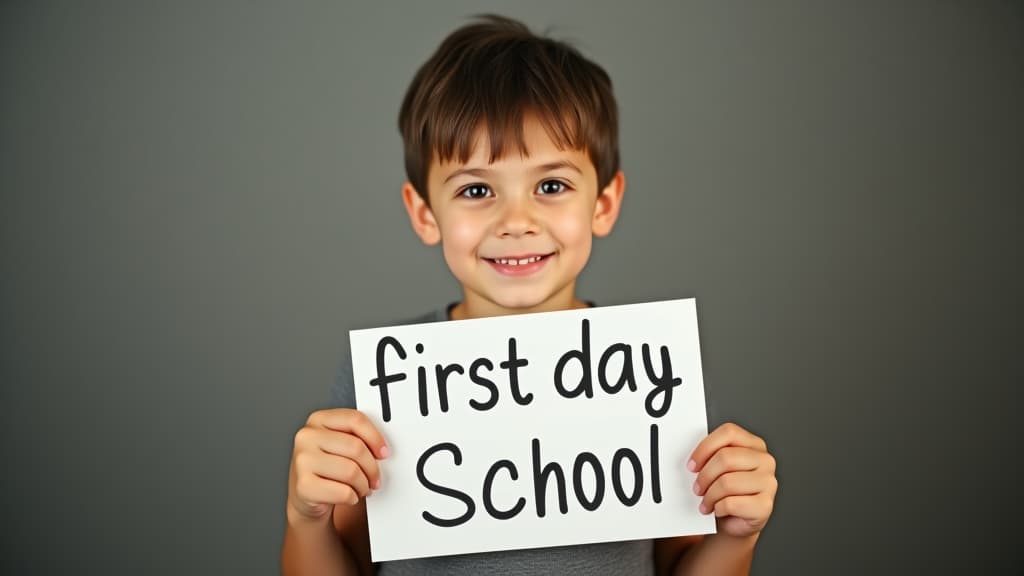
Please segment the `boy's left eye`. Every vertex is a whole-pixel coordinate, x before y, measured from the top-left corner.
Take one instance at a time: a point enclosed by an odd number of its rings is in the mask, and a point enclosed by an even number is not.
[[[565,190],[567,187],[564,183],[556,180],[548,180],[541,183],[537,191],[543,195],[556,194]]]

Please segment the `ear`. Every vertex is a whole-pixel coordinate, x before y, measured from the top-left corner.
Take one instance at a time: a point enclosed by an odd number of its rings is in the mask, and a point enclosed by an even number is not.
[[[436,245],[441,239],[439,228],[435,218],[428,204],[420,195],[410,182],[405,182],[402,188],[402,198],[413,229],[425,245]]]
[[[592,231],[595,236],[602,237],[607,236],[612,230],[620,211],[625,185],[624,173],[620,170],[613,177],[609,183],[601,192],[597,198],[592,224]]]

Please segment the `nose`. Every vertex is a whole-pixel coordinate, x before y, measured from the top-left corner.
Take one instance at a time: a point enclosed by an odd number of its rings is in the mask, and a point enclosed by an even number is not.
[[[517,198],[506,198],[500,208],[497,223],[497,235],[501,237],[519,237],[538,233],[538,224],[534,208],[529,199]]]

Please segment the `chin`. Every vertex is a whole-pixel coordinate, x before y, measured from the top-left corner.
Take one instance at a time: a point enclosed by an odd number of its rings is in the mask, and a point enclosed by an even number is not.
[[[538,299],[496,299],[492,302],[503,308],[510,310],[521,310],[526,311],[541,306],[544,302],[544,300]]]
[[[517,295],[507,295],[504,297],[495,297],[491,299],[492,302],[508,310],[513,310],[526,312],[549,304],[554,295],[528,295],[521,294]]]

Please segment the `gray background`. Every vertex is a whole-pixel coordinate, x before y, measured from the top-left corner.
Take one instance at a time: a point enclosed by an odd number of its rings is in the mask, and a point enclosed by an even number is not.
[[[400,99],[417,65],[469,14],[492,9],[572,41],[610,71],[620,103],[627,196],[619,228],[599,244],[582,280],[582,296],[607,304],[697,297],[706,383],[722,415],[764,436],[779,462],[780,494],[754,563],[759,574],[1019,573],[1023,564],[1019,464],[1021,236],[1018,197],[1024,189],[1024,8],[1016,2],[443,3],[387,4],[212,2],[147,4],[0,2],[0,184],[3,485],[2,574],[276,574],[292,437],[310,411],[323,406],[348,330],[408,318],[459,296],[438,251],[420,246],[407,224],[397,191],[404,178],[396,120]]]

